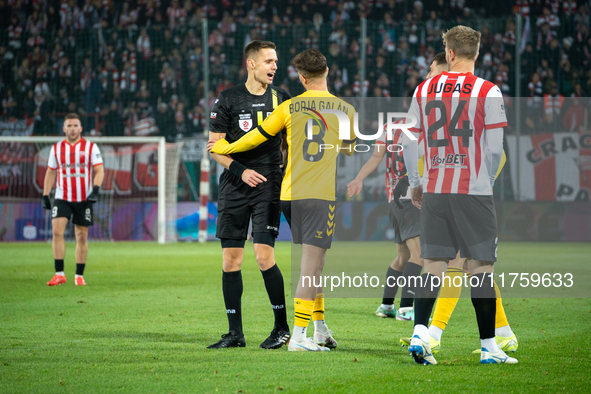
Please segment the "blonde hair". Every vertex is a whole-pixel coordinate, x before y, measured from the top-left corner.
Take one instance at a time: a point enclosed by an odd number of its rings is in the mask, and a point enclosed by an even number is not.
[[[458,25],[442,34],[443,43],[448,49],[453,50],[456,56],[471,60],[475,60],[479,50],[480,44],[481,33],[466,26]]]

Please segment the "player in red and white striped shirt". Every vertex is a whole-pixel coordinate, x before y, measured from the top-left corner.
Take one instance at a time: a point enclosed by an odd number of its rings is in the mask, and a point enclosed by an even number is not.
[[[421,209],[421,256],[424,260],[423,286],[417,289],[415,304],[415,326],[409,350],[418,364],[437,364],[431,353],[428,323],[440,286],[440,281],[449,261],[455,258],[458,251],[467,260],[474,284],[478,278],[478,286],[472,287],[472,298],[476,313],[481,341],[481,363],[517,363],[516,359],[507,356],[495,343],[496,297],[492,277],[497,245],[497,225],[492,188],[503,154],[503,128],[507,125],[501,91],[493,83],[474,76],[474,66],[480,44],[480,33],[465,26],[456,26],[443,34],[449,71],[424,81],[417,87],[409,113],[408,124],[414,118],[417,122],[411,131],[423,134],[426,179],[421,187],[418,171],[417,141],[404,138],[403,143],[413,203]]]
[[[97,145],[82,138],[81,135],[82,129],[80,117],[76,114],[68,114],[65,118],[63,129],[66,138],[52,146],[48,162],[48,167],[45,178],[42,204],[44,208],[52,210],[52,246],[55,262],[56,273],[48,285],[55,286],[66,282],[64,271],[65,243],[64,234],[67,224],[72,216],[75,227],[76,243],[76,270],[75,285],[86,285],[83,276],[88,249],[87,245],[88,227],[93,224],[93,204],[98,201],[100,187],[104,178],[103,163],[101,155]],[[57,188],[54,203],[52,208],[49,198],[50,191],[57,179]]]

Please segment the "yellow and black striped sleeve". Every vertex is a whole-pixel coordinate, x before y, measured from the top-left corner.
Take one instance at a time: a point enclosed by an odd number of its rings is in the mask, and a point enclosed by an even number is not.
[[[289,106],[289,100],[278,106],[264,121],[264,122],[235,142],[230,144],[224,139],[219,140],[212,148],[212,152],[224,155],[248,151],[253,149],[281,132],[285,127],[287,123],[289,114],[288,110]]]

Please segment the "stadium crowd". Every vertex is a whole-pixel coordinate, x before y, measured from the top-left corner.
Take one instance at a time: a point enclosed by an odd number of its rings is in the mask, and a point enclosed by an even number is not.
[[[442,50],[441,33],[456,24],[466,24],[482,31],[480,55],[476,64],[476,75],[497,83],[505,96],[515,96],[517,83],[521,89],[521,97],[529,97],[524,125],[531,133],[561,129],[576,130],[582,126],[585,111],[577,99],[565,106],[564,97],[585,97],[591,89],[590,3],[573,0],[506,0],[485,5],[475,0],[366,0],[359,2],[343,0],[287,0],[282,2],[234,0],[207,1],[145,0],[118,2],[107,0],[0,0],[0,93],[3,118],[34,119],[36,135],[55,134],[58,119],[68,112],[77,112],[86,119],[84,126],[94,134],[109,136],[138,135],[165,135],[169,141],[202,133],[205,123],[205,99],[211,108],[219,92],[245,79],[242,51],[245,44],[254,39],[270,40],[276,43],[279,60],[275,83],[295,95],[302,92],[295,67],[290,62],[297,53],[308,48],[318,48],[326,54],[330,70],[329,89],[338,96],[400,97],[424,78],[434,55]],[[360,17],[368,19],[366,78],[362,83],[359,78],[360,61]],[[203,75],[204,45],[208,45],[210,56],[210,91],[204,92]],[[524,16],[523,42],[516,42],[515,12]],[[515,79],[515,46],[521,47],[522,76]],[[209,20],[209,33],[206,44],[201,39],[202,18]]]

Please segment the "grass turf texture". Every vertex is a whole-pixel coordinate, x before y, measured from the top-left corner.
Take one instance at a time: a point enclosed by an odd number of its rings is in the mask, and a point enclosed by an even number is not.
[[[89,286],[74,287],[74,244],[67,244],[66,271],[68,282],[56,288],[45,285],[54,273],[50,244],[0,244],[1,289],[0,302],[0,393],[122,392],[157,393],[232,392],[390,392],[395,389],[416,392],[589,392],[591,352],[591,299],[505,299],[505,308],[510,322],[519,339],[518,365],[483,366],[471,351],[479,346],[475,317],[470,300],[460,300],[444,335],[437,366],[425,367],[414,364],[406,349],[399,346],[398,339],[411,334],[412,324],[374,316],[379,299],[327,299],[327,323],[339,342],[339,348],[328,353],[291,353],[283,349],[270,351],[257,348],[271,330],[272,314],[261,275],[254,261],[251,245],[247,245],[243,270],[244,285],[243,312],[247,345],[246,349],[206,350],[206,346],[218,340],[227,327],[221,288],[221,251],[218,244],[91,243],[85,278]],[[588,265],[591,244],[550,244],[502,243],[498,259],[515,255],[521,258],[560,264],[565,255]],[[278,243],[276,257],[288,284],[290,274],[290,244]],[[293,324],[293,301],[288,293],[288,316]],[[376,242],[375,247],[391,250],[391,245]],[[392,256],[384,257],[384,273]]]

